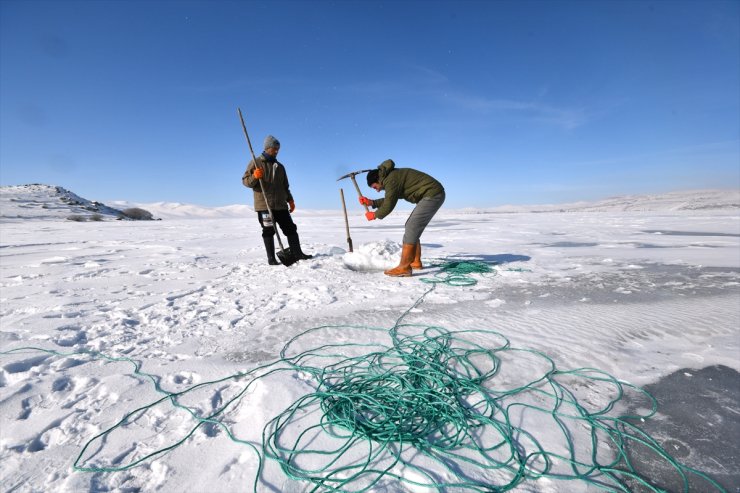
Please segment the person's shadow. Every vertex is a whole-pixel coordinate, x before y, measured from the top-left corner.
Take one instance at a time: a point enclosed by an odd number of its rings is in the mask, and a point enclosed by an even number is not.
[[[514,254],[498,254],[494,255],[480,254],[460,254],[449,257],[449,259],[468,260],[475,260],[487,263],[500,265],[501,264],[516,262],[526,262],[532,259],[530,256]]]
[[[508,254],[498,254],[494,255],[482,254],[457,254],[445,258],[449,261],[463,261],[468,260],[500,265],[501,264],[517,262],[526,262],[532,259],[529,255]],[[442,244],[428,244],[422,243],[422,248],[428,248],[432,249],[437,248],[441,248]]]

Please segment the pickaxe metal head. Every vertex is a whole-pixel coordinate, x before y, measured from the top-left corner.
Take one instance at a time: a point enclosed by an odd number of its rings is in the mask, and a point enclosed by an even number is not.
[[[366,170],[362,170],[349,173],[341,177],[336,181],[346,178],[350,178],[356,190],[358,197],[362,198],[362,194],[360,189],[354,176],[361,173],[369,172],[373,169],[368,169]],[[368,205],[364,204],[363,205],[366,211],[370,211]]]
[[[363,170],[351,172],[338,178],[337,181],[341,180],[346,178],[353,177],[358,174],[369,172],[374,170],[372,169],[365,169],[367,170]]]

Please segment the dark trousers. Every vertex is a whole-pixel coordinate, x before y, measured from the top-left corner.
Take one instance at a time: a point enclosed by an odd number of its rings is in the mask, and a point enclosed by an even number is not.
[[[281,230],[286,237],[287,237],[297,234],[297,227],[293,221],[290,212],[286,209],[284,210],[272,210],[274,222],[278,224]],[[266,238],[274,236],[275,232],[274,224],[270,220],[270,216],[268,211],[257,211],[258,216],[258,220],[262,228],[262,237]]]

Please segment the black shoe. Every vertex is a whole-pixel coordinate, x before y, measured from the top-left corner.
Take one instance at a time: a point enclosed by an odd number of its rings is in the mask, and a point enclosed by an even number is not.
[[[268,264],[271,265],[280,265],[280,261],[279,263],[274,257],[270,258],[268,256]]]

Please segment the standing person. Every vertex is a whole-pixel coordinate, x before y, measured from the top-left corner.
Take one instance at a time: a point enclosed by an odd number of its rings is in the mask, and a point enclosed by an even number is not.
[[[399,198],[403,199],[416,205],[406,222],[400,263],[397,267],[384,271],[386,275],[398,277],[411,276],[413,269],[422,269],[420,237],[426,227],[444,202],[445,198],[445,192],[441,183],[426,173],[410,168],[396,168],[394,162],[389,159],[384,161],[379,165],[377,170],[370,171],[367,175],[367,184],[377,192],[385,189],[385,197],[373,200],[363,196],[359,199],[361,204],[371,206],[378,211],[366,211],[366,218],[370,221],[383,218],[392,212]]]
[[[258,220],[262,228],[262,234],[269,265],[280,265],[275,256],[275,246],[274,242],[275,228],[273,221],[279,225],[283,233],[287,238],[290,249],[294,257],[299,260],[310,259],[314,257],[302,252],[296,226],[290,214],[295,210],[295,203],[289,188],[289,184],[285,168],[277,159],[280,143],[274,136],[268,135],[264,142],[264,150],[261,155],[250,161],[242,179],[244,186],[254,189],[254,209],[258,216]],[[268,210],[268,203],[274,217],[270,218]]]

